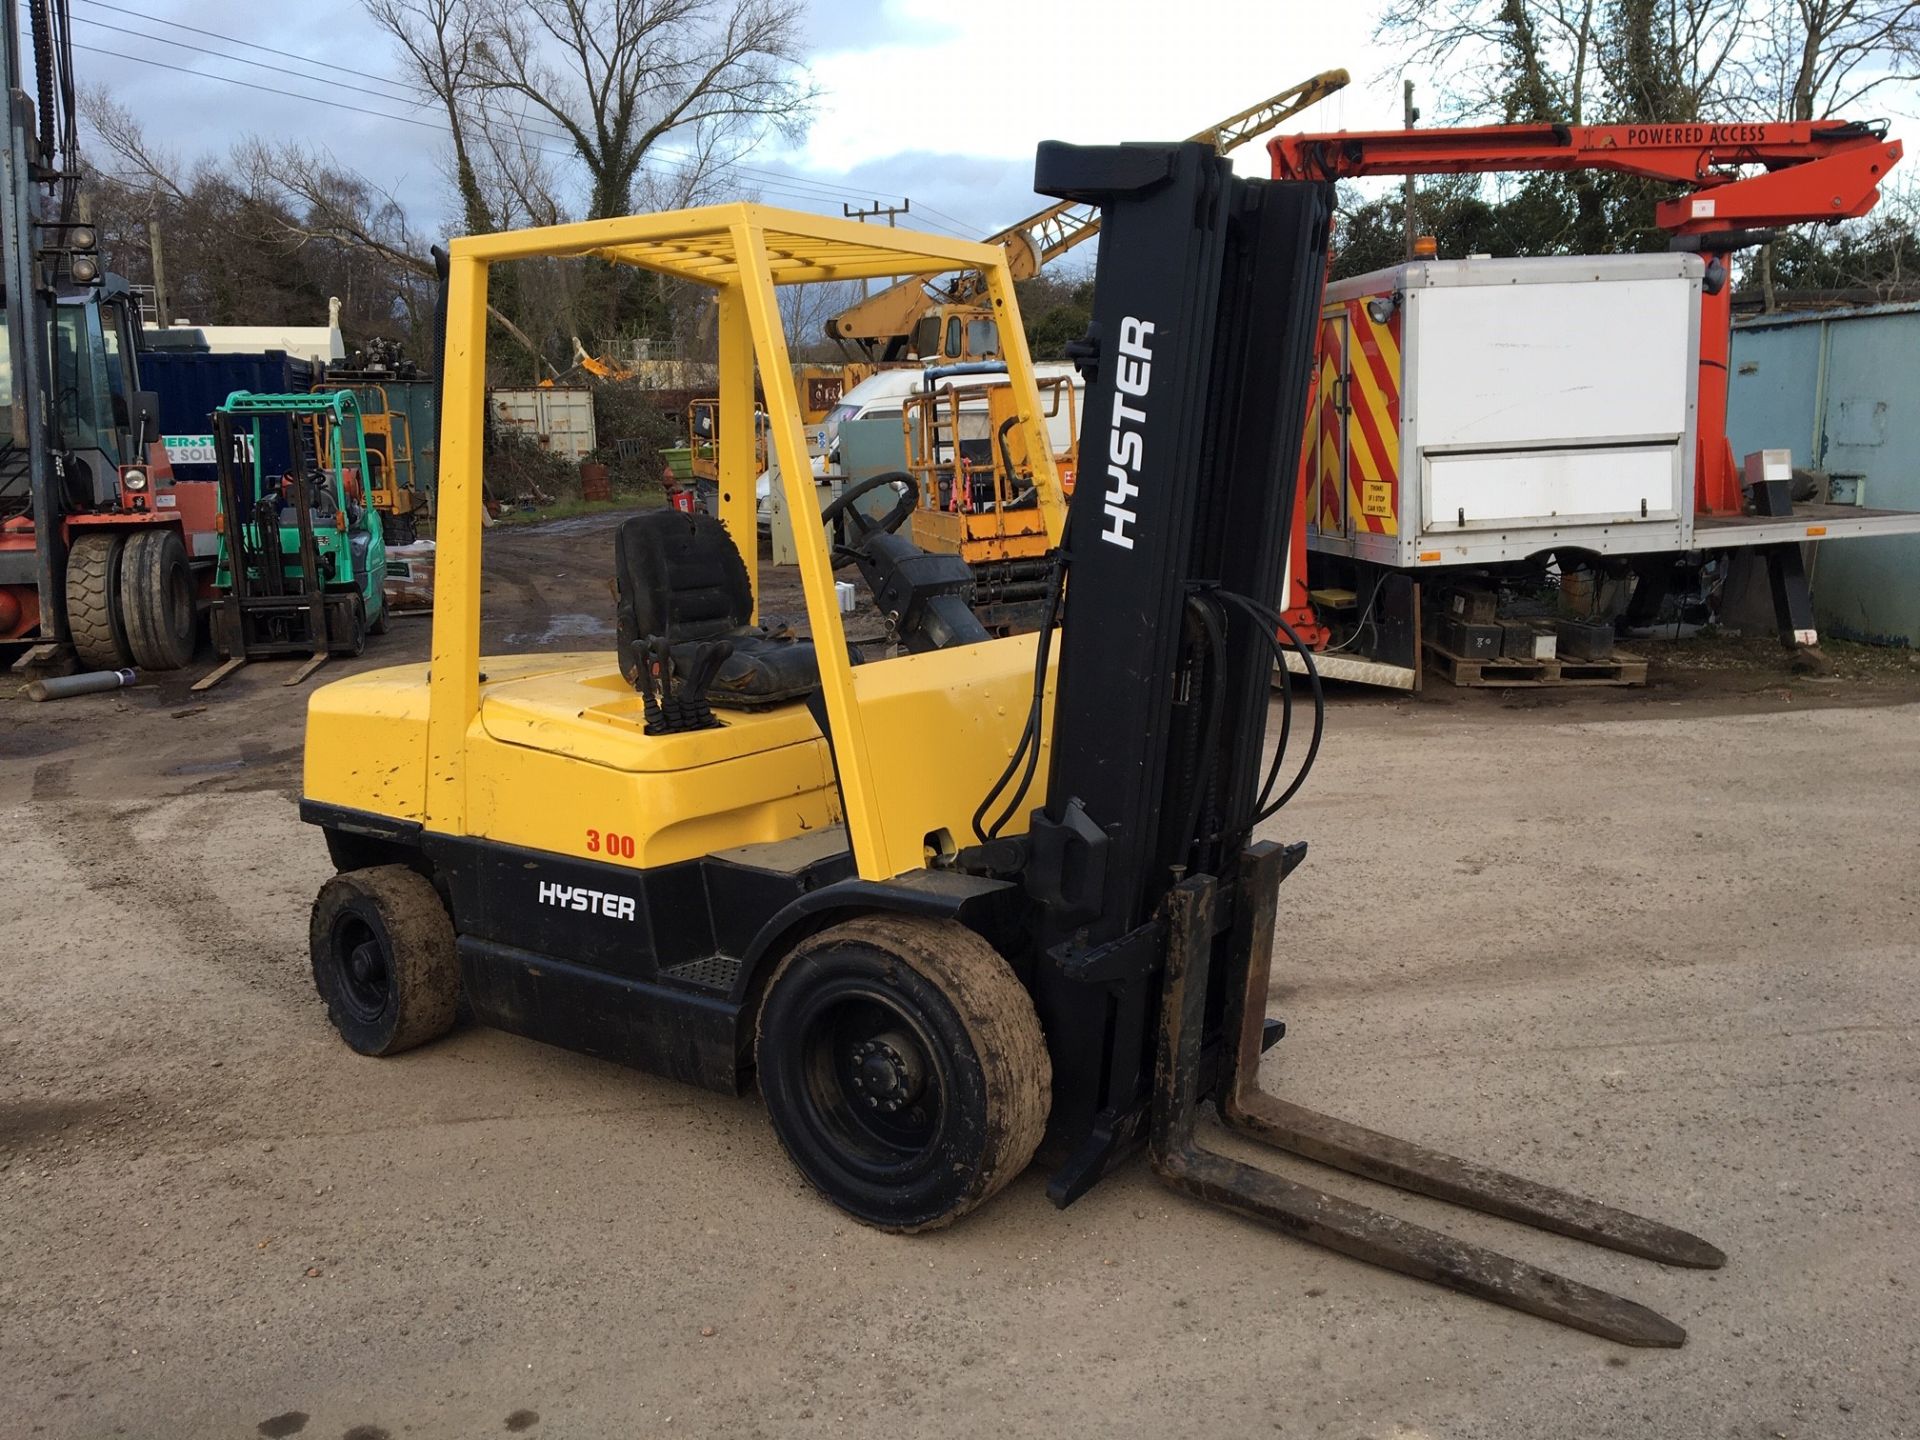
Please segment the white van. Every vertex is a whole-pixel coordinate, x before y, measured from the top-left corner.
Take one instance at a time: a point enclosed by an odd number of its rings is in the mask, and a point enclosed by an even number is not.
[[[881,370],[844,393],[840,402],[807,437],[816,479],[828,483],[841,475],[837,438],[840,426],[847,421],[902,420],[906,398],[926,389],[925,370],[918,366]],[[1078,414],[1083,397],[1084,379],[1070,362],[1039,362],[1033,366],[1036,380],[1067,376],[1075,393],[1074,414]],[[772,480],[777,474],[777,462],[760,476],[756,487],[759,529],[766,532],[771,526],[770,496]],[[1057,454],[1070,448],[1076,437],[1069,433],[1068,409],[1064,406],[1047,421],[1052,447]],[[1007,375],[1003,372],[967,373],[944,375],[934,383],[941,390],[956,384],[1007,384]],[[903,431],[901,464],[905,465],[905,440]]]

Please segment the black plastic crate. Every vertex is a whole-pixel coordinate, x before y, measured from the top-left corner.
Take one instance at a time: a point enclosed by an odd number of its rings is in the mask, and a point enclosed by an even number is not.
[[[1500,654],[1502,658],[1529,661],[1542,661],[1555,659],[1557,651],[1557,638],[1552,630],[1536,622],[1523,620],[1504,620],[1499,622],[1502,635]]]
[[[1614,644],[1614,632],[1610,622],[1562,618],[1555,621],[1559,659],[1565,661],[1604,660],[1612,656]]]
[[[1483,660],[1499,658],[1504,630],[1497,624],[1468,622],[1452,615],[1441,617],[1437,630],[1439,644],[1460,659]]]
[[[1456,586],[1448,590],[1443,600],[1443,613],[1450,618],[1476,624],[1490,624],[1495,622],[1498,604],[1498,593],[1492,590],[1463,586]]]

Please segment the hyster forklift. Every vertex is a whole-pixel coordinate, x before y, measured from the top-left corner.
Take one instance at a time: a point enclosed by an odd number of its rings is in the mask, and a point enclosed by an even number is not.
[[[1103,209],[1085,412],[1097,464],[1063,505],[1003,250],[741,204],[454,240],[448,253],[439,564],[431,661],[328,684],[310,700],[302,818],[323,828],[335,868],[310,917],[312,971],[335,1028],[356,1051],[387,1056],[447,1032],[461,997],[479,1022],[732,1094],[756,1083],[791,1160],[830,1201],[866,1224],[909,1233],[953,1222],[1044,1156],[1053,1203],[1068,1205],[1139,1148],[1171,1186],[1351,1255],[1633,1345],[1680,1345],[1682,1329],[1635,1303],[1226,1158],[1202,1144],[1202,1105],[1239,1132],[1353,1173],[1675,1265],[1718,1267],[1725,1257],[1694,1235],[1273,1100],[1256,1084],[1261,1055],[1283,1029],[1265,1016],[1279,885],[1306,852],[1257,835],[1302,779],[1321,735],[1317,690],[1310,729],[1285,691],[1274,757],[1263,763],[1280,594],[1332,202],[1330,186],[1241,179],[1204,144],[1081,148],[1049,143],[1039,153],[1036,188]],[[712,287],[719,303],[723,445],[718,517],[656,511],[624,522],[615,542],[619,654],[480,654],[481,465],[488,267],[513,260],[591,256]],[[758,616],[751,430],[756,360],[793,513],[808,512],[812,486],[774,286],[970,270],[985,276],[1053,549],[1050,604],[1038,630],[994,639],[970,612],[965,562],[920,550],[899,533],[913,506],[865,511],[855,484],[796,536],[811,640]],[[856,569],[890,628],[883,640],[849,647],[833,578]]]
[[[332,654],[359,656],[369,634],[384,634],[389,624],[384,589],[387,567],[382,516],[368,504],[369,456],[356,394],[347,389],[305,394],[233,393],[213,414],[221,522],[211,634],[224,663],[192,687],[207,689],[250,660],[279,654],[310,657],[285,683],[301,683]],[[275,423],[285,428],[291,471],[283,475],[268,474],[265,429]]]

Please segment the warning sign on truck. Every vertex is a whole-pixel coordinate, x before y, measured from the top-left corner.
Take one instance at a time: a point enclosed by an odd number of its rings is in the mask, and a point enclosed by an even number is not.
[[[1362,511],[1365,516],[1391,518],[1394,514],[1391,482],[1382,480],[1364,480],[1362,484]]]

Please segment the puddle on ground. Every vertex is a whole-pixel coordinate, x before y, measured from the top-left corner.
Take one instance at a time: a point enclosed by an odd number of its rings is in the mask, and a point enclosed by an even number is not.
[[[544,644],[572,638],[602,638],[615,633],[615,626],[599,616],[581,613],[569,613],[551,616],[542,631],[513,633],[506,636],[506,644]]]
[[[251,762],[243,757],[223,760],[191,762],[169,768],[164,773],[170,776],[185,776],[228,773],[246,768]]]

